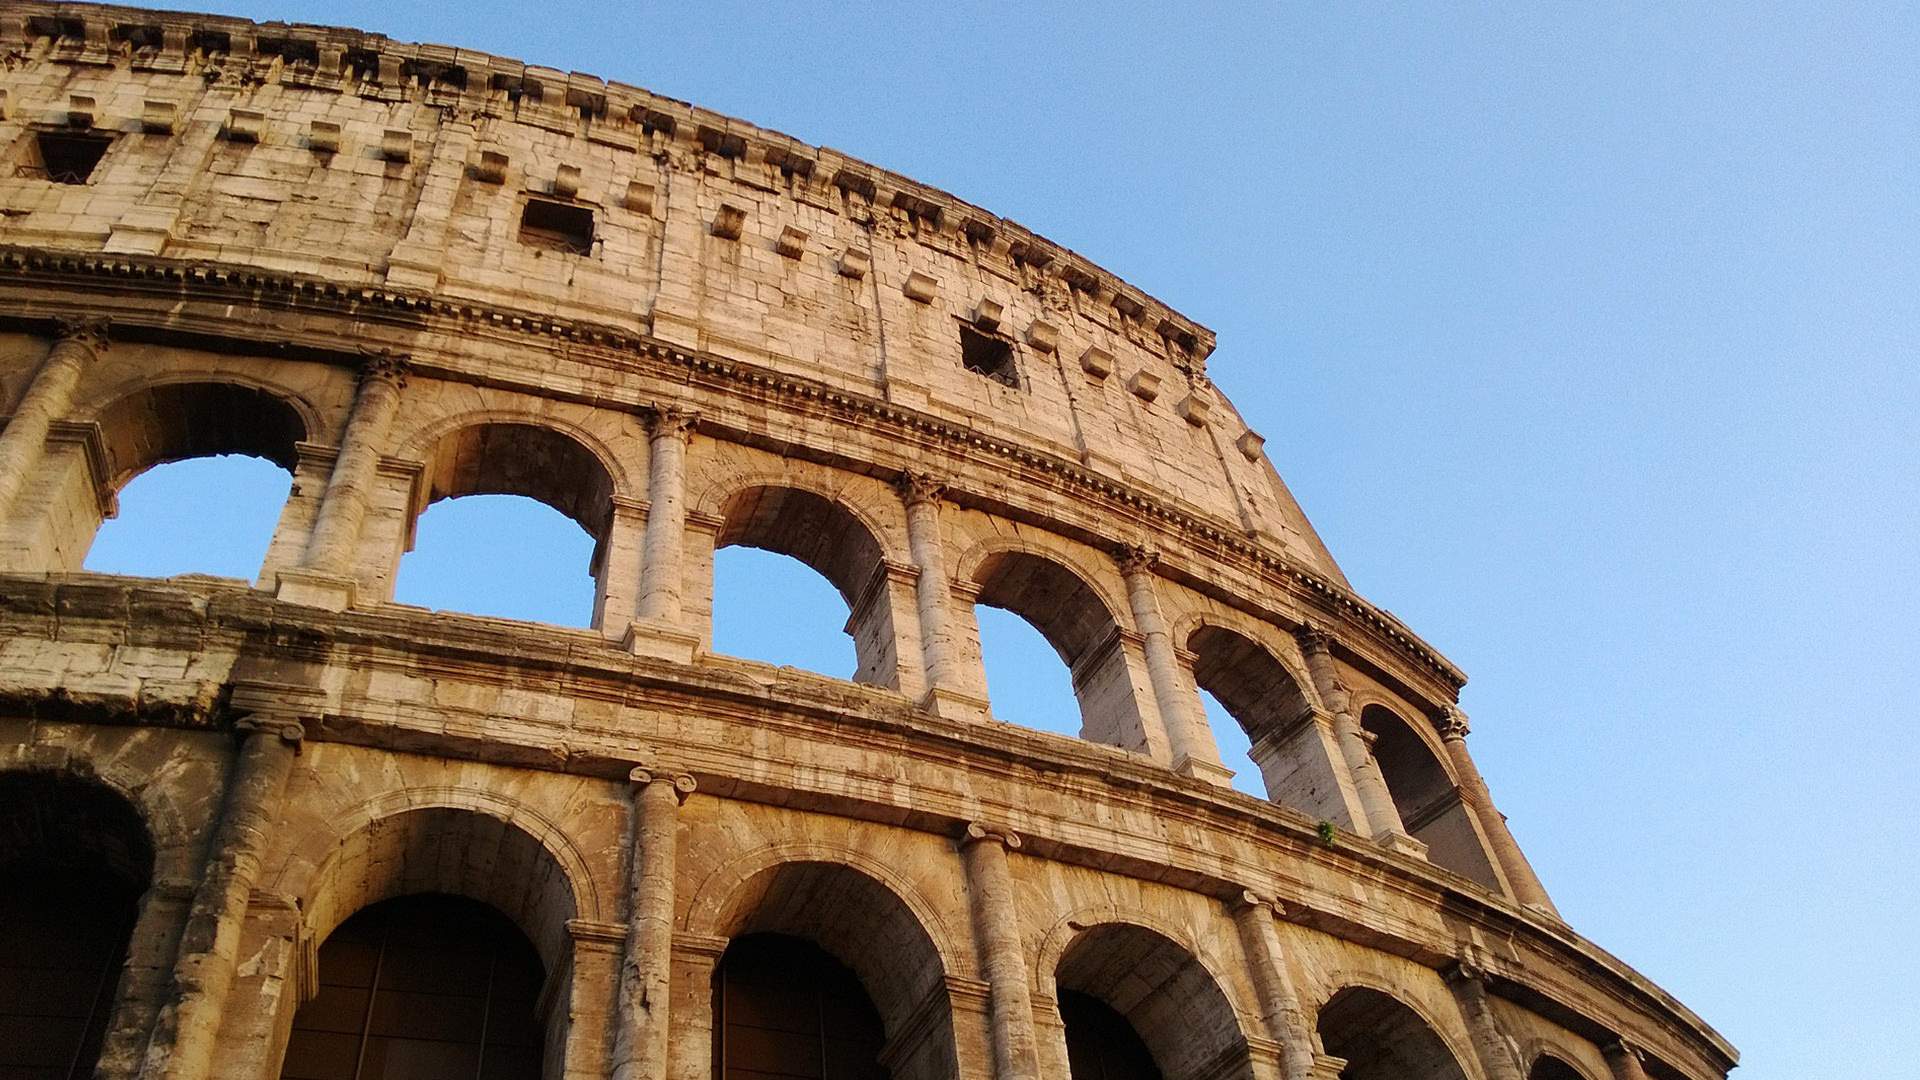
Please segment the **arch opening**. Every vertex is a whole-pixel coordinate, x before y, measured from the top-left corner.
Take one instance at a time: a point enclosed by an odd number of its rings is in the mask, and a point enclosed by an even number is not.
[[[1237,1013],[1211,974],[1189,950],[1155,931],[1134,925],[1111,923],[1090,928],[1075,938],[1062,956],[1054,974],[1066,1036],[1072,1080],[1092,1080],[1149,1077],[1183,1080],[1202,1077],[1251,1078],[1254,1070]],[[1147,1059],[1127,1053],[1128,1044],[1116,1021],[1135,1036]],[[1074,994],[1090,1000],[1101,1008],[1090,1008]]]
[[[98,497],[79,482],[66,484],[51,520],[54,536],[72,535],[87,570],[148,576],[200,573],[251,580],[258,575],[287,504],[300,443],[307,438],[307,423],[291,403],[267,391],[232,383],[188,382],[149,387],[117,400],[97,415],[107,487],[116,494],[117,515],[103,522]]]
[[[1145,734],[1134,698],[1134,688],[1117,619],[1091,586],[1058,562],[1025,552],[1003,551],[987,556],[973,574],[977,606],[1007,611],[1035,629],[1068,670],[1080,718],[1080,737],[1139,752],[1147,751]],[[1035,650],[1024,650],[1006,669],[1030,668],[1036,663]],[[983,654],[983,665],[993,662]]]
[[[1408,833],[1428,846],[1428,861],[1473,880],[1488,889],[1498,889],[1500,883],[1475,822],[1448,772],[1425,741],[1399,715],[1381,705],[1370,705],[1361,712],[1361,726],[1374,737],[1373,754]]]
[[[837,677],[847,677],[847,667],[828,643],[843,633],[851,642],[853,681],[899,688],[896,630],[883,550],[870,529],[846,507],[816,493],[796,488],[761,485],[735,492],[722,505],[714,568],[714,638],[716,650],[794,666]],[[832,605],[810,579],[815,575],[831,585],[841,604]],[[734,548],[751,549],[784,559],[750,555]]]
[[[136,811],[118,795],[99,785],[51,774],[13,773],[0,776],[0,1074],[25,1080],[81,1080],[92,1076],[117,1002],[117,993],[142,896],[151,882],[154,855],[151,841]]]
[[[1296,679],[1268,650],[1238,632],[1204,624],[1189,634],[1186,647],[1194,657],[1193,674],[1198,691],[1213,698],[1247,739],[1246,757],[1259,772],[1265,795],[1273,801],[1321,818],[1340,820],[1339,796],[1327,767],[1325,749],[1317,744],[1317,732],[1310,729],[1314,709]]]
[[[425,1077],[484,1080],[541,1080],[543,1040],[538,1008],[546,972],[532,944],[508,918],[487,904],[447,894],[419,894],[380,901],[358,912],[335,929],[317,951],[317,992],[295,1015],[281,1074],[283,1080],[408,1080]]]
[[[1328,1054],[1346,1061],[1339,1075],[1342,1080],[1467,1080],[1466,1075],[1443,1039],[1412,1009],[1387,994],[1365,987],[1350,987],[1335,994],[1320,1010],[1316,1026],[1323,1047]]]
[[[1542,1054],[1535,1060],[1528,1073],[1527,1080],[1587,1080],[1584,1074],[1565,1061],[1550,1054]]]
[[[592,450],[564,432],[527,423],[499,422],[468,425],[441,436],[429,453],[423,479],[425,503],[415,522],[395,583],[396,598],[441,609],[577,626],[598,625],[607,575],[604,560],[613,514],[614,479],[608,467]],[[561,523],[564,519],[584,532],[589,544]],[[566,571],[584,562],[585,576]]]
[[[731,897],[724,935],[734,943],[766,934],[803,941],[849,971],[878,1017],[884,1039],[874,1061],[896,1080],[934,1080],[954,1075],[958,1069],[944,959],[915,912],[886,885],[850,867],[835,863],[803,861],[777,864],[752,876]],[[716,1043],[724,1032],[715,1030]]]
[[[884,1028],[878,1012],[853,971],[807,940],[782,934],[758,933],[733,939],[716,969],[714,996],[715,1043],[713,1076],[718,1080],[809,1080],[826,1077],[838,1080],[885,1080],[890,1074],[880,1061],[885,1044]]]

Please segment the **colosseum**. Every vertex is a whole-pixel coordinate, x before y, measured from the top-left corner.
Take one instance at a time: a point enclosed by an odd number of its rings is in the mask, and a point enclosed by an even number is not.
[[[1211,332],[1085,259],[1008,220],[870,164],[617,82],[345,29],[20,0],[0,8],[0,659],[0,1078],[939,1080],[1720,1080],[1735,1051],[1692,1012],[1562,922],[1474,768],[1457,667],[1351,589],[1240,416],[1205,375]],[[530,496],[593,536],[594,621],[580,630],[395,604],[395,569],[428,505],[473,493]],[[267,458],[293,479],[258,576],[145,579],[84,571],[89,545],[128,481],[155,465],[226,453]],[[714,553],[733,544],[794,556],[838,589],[859,661],[850,681],[715,654],[711,637]],[[1069,668],[1081,715],[1077,740],[997,721],[985,694],[976,607],[1004,608],[1034,625]],[[1245,730],[1268,798],[1233,791],[1198,695],[1209,691]]]

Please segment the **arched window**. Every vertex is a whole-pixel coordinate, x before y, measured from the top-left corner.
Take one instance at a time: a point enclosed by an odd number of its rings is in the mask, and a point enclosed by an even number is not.
[[[598,456],[574,439],[553,429],[518,423],[482,423],[443,435],[429,454],[425,477],[427,509],[419,518],[410,551],[401,562],[395,586],[395,599],[440,609],[575,626],[594,625],[604,550],[612,519],[613,478]]]
[[[1070,1080],[1162,1080],[1162,1075],[1145,1044],[1123,1016],[1098,998],[1067,989],[1059,994],[1059,1007],[1065,1028]]]
[[[1099,595],[1084,580],[1055,561],[1024,552],[1010,551],[990,554],[973,573],[978,605],[1005,610],[1028,623],[1067,667],[1078,707],[1081,737],[1143,753],[1147,748],[1144,729],[1134,698],[1134,689],[1117,620]],[[1039,649],[1020,647],[1019,666],[1032,665]],[[992,670],[997,662],[984,654],[991,641],[982,633],[983,664]],[[980,625],[992,627],[991,618]]]
[[[109,1023],[139,903],[152,873],[152,851],[143,826],[131,807],[102,787],[53,776],[17,773],[0,776],[0,934],[0,1075],[13,1080],[86,1080],[92,1076]]]
[[[1253,1068],[1238,1016],[1212,976],[1193,954],[1167,937],[1140,926],[1110,923],[1088,928],[1072,941],[1056,966],[1055,979],[1072,1080],[1109,1080],[1206,1075],[1225,1080],[1251,1080]]]
[[[117,494],[118,515],[100,524],[97,506],[89,507],[75,484],[64,506],[56,508],[49,535],[88,533],[84,567],[95,571],[157,577],[191,572],[253,580],[259,573],[288,499],[298,443],[306,438],[305,422],[290,404],[263,390],[223,383],[179,383],[149,388],[119,400],[99,414],[108,485]]]
[[[755,486],[732,494],[720,508],[724,522],[715,541],[713,637],[715,651],[794,666],[860,682],[898,688],[893,604],[880,543],[861,520],[841,505],[813,492],[778,486]]]
[[[1425,741],[1397,714],[1376,704],[1362,710],[1361,726],[1374,737],[1373,754],[1408,833],[1428,846],[1429,861],[1495,890],[1499,883],[1475,822],[1445,768]]]
[[[1466,1080],[1466,1076],[1444,1041],[1410,1008],[1386,994],[1368,988],[1350,987],[1334,995],[1320,1011],[1317,1027],[1325,1052],[1346,1062],[1340,1074],[1341,1080]]]
[[[716,1080],[749,1080],[793,1076],[950,1080],[959,1070],[944,959],[919,916],[889,886],[844,864],[801,860],[765,867],[712,897],[722,904],[711,930],[731,942],[714,979],[712,1033]]]
[[[1185,646],[1194,656],[1193,676],[1202,695],[1211,697],[1245,737],[1246,757],[1257,769],[1265,796],[1315,817],[1341,820],[1339,797],[1327,750],[1310,723],[1312,707],[1297,681],[1273,655],[1251,639],[1220,626],[1202,625],[1190,634]],[[1222,737],[1223,755],[1232,743]]]
[[[994,714],[1002,720],[1063,735],[1082,737],[1083,721],[1070,670],[1062,664],[1050,643],[1033,625],[1011,611],[980,605],[975,609],[983,669]]]
[[[318,994],[296,1014],[281,1075],[288,1080],[541,1080],[543,1030],[536,1013],[545,972],[532,945],[504,915],[484,904],[457,896],[424,894],[383,901],[361,911],[335,929],[318,950]]]
[[[811,942],[781,934],[752,934],[731,941],[716,971],[714,998],[714,1077],[718,1080],[886,1080],[889,1072],[878,1063],[885,1037],[881,1019],[854,973]]]
[[[1544,1054],[1537,1058],[1528,1073],[1527,1080],[1587,1080],[1584,1075],[1566,1062],[1555,1056]]]

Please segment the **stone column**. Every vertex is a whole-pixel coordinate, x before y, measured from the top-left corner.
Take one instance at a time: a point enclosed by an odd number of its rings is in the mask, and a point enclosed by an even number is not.
[[[630,773],[634,804],[634,840],[630,850],[628,930],[618,978],[614,1043],[611,1073],[613,1080],[663,1080],[667,1076],[678,807],[696,787],[692,776],[637,768]]]
[[[209,1076],[220,1026],[234,977],[238,941],[263,850],[303,736],[302,721],[294,716],[255,712],[234,723],[242,738],[222,815],[212,838],[204,876],[196,890],[173,968],[173,999],[162,1009],[147,1049],[142,1075],[153,1080],[202,1080]]]
[[[1180,672],[1176,648],[1162,616],[1155,589],[1153,569],[1159,554],[1144,547],[1130,546],[1117,553],[1136,629],[1142,635],[1143,649],[1155,701],[1167,738],[1174,771],[1226,787],[1233,773],[1222,765],[1213,735],[1198,707],[1197,692],[1189,692]]]
[[[962,651],[955,637],[950,607],[952,590],[946,567],[939,523],[939,506],[945,483],[923,473],[905,472],[895,484],[905,506],[910,554],[917,572],[915,596],[927,690],[924,706],[938,715],[978,719],[986,715],[987,705],[970,691],[970,682],[962,672]]]
[[[280,573],[279,598],[339,610],[353,604],[353,572],[365,517],[388,432],[398,408],[407,366],[405,358],[386,354],[366,356],[361,369],[355,400],[300,566],[296,571]]]
[[[1013,884],[1006,851],[1018,849],[1021,842],[1017,834],[973,823],[967,826],[961,844],[975,934],[980,946],[982,969],[989,987],[989,1008],[996,1080],[1039,1080],[1034,1015]]]
[[[1456,773],[1462,797],[1494,849],[1494,853],[1518,903],[1558,918],[1558,913],[1533,869],[1508,829],[1505,817],[1494,806],[1490,793],[1465,744],[1469,728],[1466,714],[1450,704],[1438,729]]]
[[[1232,905],[1236,926],[1251,965],[1251,970],[1268,1036],[1282,1045],[1281,1067],[1284,1080],[1316,1080],[1316,1063],[1312,1035],[1288,975],[1274,919],[1282,911],[1278,902],[1248,890]]]
[[[1615,1080],[1648,1080],[1641,1058],[1641,1051],[1623,1038],[1605,1045],[1601,1049]]]
[[[625,642],[636,653],[681,662],[690,662],[703,636],[682,626],[687,522],[686,491],[686,450],[698,413],[674,406],[655,406],[647,415],[650,443],[648,510],[644,528],[642,558],[636,615]]]
[[[1364,811],[1369,837],[1385,846],[1424,855],[1424,847],[1407,834],[1384,778],[1371,752],[1371,743],[1352,711],[1350,691],[1339,679],[1332,661],[1329,636],[1314,627],[1302,627],[1296,634],[1317,692],[1333,717],[1336,739]]]
[[[1464,1017],[1477,1056],[1488,1080],[1524,1080],[1524,1073],[1513,1047],[1499,1029],[1488,998],[1485,972],[1472,962],[1460,961],[1447,970],[1445,976]]]
[[[649,508],[644,535],[639,617],[652,622],[673,623],[680,614],[684,536],[686,521],[685,488],[685,456],[690,433],[697,420],[697,414],[677,407],[660,407],[648,419],[650,441]]]
[[[108,345],[108,320],[101,318],[57,318],[52,348],[33,376],[4,430],[0,430],[0,514],[7,512],[39,462],[52,425],[66,416],[72,407],[74,392],[84,371]]]

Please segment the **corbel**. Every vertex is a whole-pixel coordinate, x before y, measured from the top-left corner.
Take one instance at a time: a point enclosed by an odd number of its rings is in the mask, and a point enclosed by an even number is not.
[[[802,257],[809,237],[808,233],[791,225],[786,225],[776,240],[775,247],[777,252],[784,257],[797,260]]]
[[[1147,402],[1153,402],[1158,396],[1161,380],[1161,375],[1146,369],[1141,369],[1134,374],[1129,381],[1129,389],[1137,397]]]
[[[653,183],[640,180],[633,180],[628,183],[623,204],[626,209],[642,216],[653,216],[656,196],[656,187]]]
[[[562,198],[571,199],[577,195],[580,188],[581,170],[577,165],[567,164],[560,164],[556,168],[552,186],[552,193]]]
[[[510,161],[508,154],[495,150],[482,150],[473,169],[473,176],[479,182],[496,185],[503,184]]]
[[[1248,428],[1235,441],[1236,448],[1247,460],[1256,462],[1261,459],[1265,440],[1263,436]]]
[[[89,95],[71,94],[68,100],[66,119],[68,126],[77,129],[88,129],[94,126],[97,107],[96,99]]]
[[[1211,414],[1212,405],[1209,399],[1200,395],[1196,390],[1183,397],[1177,407],[1178,414],[1190,424],[1196,427],[1205,427]]]
[[[1096,380],[1103,380],[1114,371],[1114,356],[1110,351],[1098,345],[1089,345],[1080,356],[1080,364],[1084,372]]]
[[[222,133],[227,140],[238,143],[259,143],[265,123],[265,115],[259,111],[235,107],[231,109]]]
[[[745,209],[730,203],[722,203],[711,224],[710,229],[713,235],[730,240],[739,240],[743,233],[747,213]]]
[[[1059,337],[1059,327],[1043,319],[1035,319],[1029,326],[1026,333],[1026,340],[1034,348],[1045,353],[1054,353],[1058,347]]]
[[[871,268],[871,253],[867,248],[849,247],[843,252],[838,261],[838,272],[841,276],[853,279],[863,279]]]
[[[144,133],[167,135],[174,133],[180,108],[176,102],[162,99],[147,99],[142,102],[141,126]]]
[[[307,137],[308,148],[316,153],[331,154],[338,153],[342,145],[343,133],[342,125],[337,122],[315,119],[310,122]]]
[[[920,271],[912,271],[902,284],[902,291],[910,299],[918,303],[926,304],[931,302],[937,294],[938,281],[932,276]]]
[[[381,141],[381,156],[390,162],[405,163],[411,159],[413,148],[413,132],[403,129],[386,129],[383,133]]]
[[[974,324],[984,330],[997,331],[1004,313],[1004,305],[989,298],[983,298],[976,306],[973,316]]]

